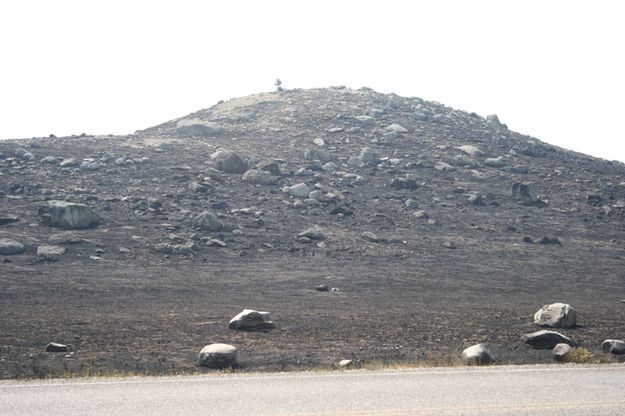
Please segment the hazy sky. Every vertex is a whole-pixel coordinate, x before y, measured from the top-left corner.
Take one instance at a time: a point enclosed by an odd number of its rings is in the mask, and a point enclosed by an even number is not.
[[[129,133],[210,106],[220,100],[273,89],[274,78],[281,78],[286,89],[343,85],[354,88],[367,86],[379,91],[420,97],[484,115],[494,113],[512,129],[567,148],[610,159],[625,161],[625,136],[623,132],[625,85],[625,1],[596,1],[356,1],[116,1],[34,1],[23,0],[0,2],[0,139],[50,135]]]

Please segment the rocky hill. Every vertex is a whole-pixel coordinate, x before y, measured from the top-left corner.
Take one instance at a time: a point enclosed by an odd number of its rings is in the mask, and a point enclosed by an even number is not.
[[[495,116],[481,117],[418,98],[339,88],[281,91],[233,99],[128,136],[71,136],[0,142],[0,377],[124,371],[160,373],[193,370],[199,348],[213,341],[237,345],[242,367],[256,369],[309,368],[348,358],[358,361],[433,361],[452,356],[476,342],[489,342],[501,362],[540,362],[551,358],[518,342],[521,335],[538,329],[531,317],[542,305],[562,301],[577,308],[578,326],[561,331],[596,354],[605,338],[625,337],[625,252],[625,166],[558,148],[509,130]],[[245,307],[271,311],[276,327],[269,332],[229,331],[227,321]],[[69,345],[67,353],[53,354],[42,352],[50,340]]]

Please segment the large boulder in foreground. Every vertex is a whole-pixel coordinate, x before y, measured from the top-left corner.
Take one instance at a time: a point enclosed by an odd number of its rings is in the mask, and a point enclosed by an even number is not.
[[[101,221],[100,217],[92,210],[85,205],[63,201],[48,201],[47,205],[39,209],[39,215],[45,225],[67,229],[83,229],[93,227],[99,225]]]
[[[250,309],[244,309],[244,310],[231,319],[229,323],[229,329],[252,331],[266,331],[275,328],[275,324],[271,320],[269,312],[263,312]]]
[[[560,303],[553,303],[555,304],[545,305],[534,314],[534,323],[543,326],[558,328],[571,328],[576,326],[576,310],[568,304]]]
[[[233,367],[236,365],[237,357],[237,348],[228,344],[216,343],[205,346],[200,352],[198,356],[198,365],[213,369],[221,369],[229,367]]]
[[[215,163],[215,168],[222,172],[229,173],[244,173],[248,170],[249,166],[246,160],[239,155],[233,151],[223,150],[216,153],[214,157]]]
[[[603,352],[610,353],[616,355],[625,355],[625,341],[612,339],[606,339],[602,344],[602,348]]]
[[[494,356],[487,347],[486,344],[477,344],[463,350],[462,355],[464,362],[468,365],[487,365],[495,362],[495,358]]]
[[[208,136],[218,134],[223,132],[223,128],[216,123],[212,122],[204,121],[197,118],[191,119],[184,119],[177,122],[176,128],[176,132],[182,135],[189,136]]]
[[[557,332],[548,330],[541,330],[536,332],[526,334],[521,337],[521,341],[535,349],[553,349],[557,345],[561,343],[567,344],[574,347],[576,344],[573,340]]]
[[[25,246],[17,241],[7,238],[2,238],[0,241],[0,255],[15,255],[23,253],[25,250]]]

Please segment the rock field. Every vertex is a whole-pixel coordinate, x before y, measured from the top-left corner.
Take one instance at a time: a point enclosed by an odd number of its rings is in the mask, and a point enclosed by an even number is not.
[[[285,90],[234,99],[128,136],[72,136],[0,141],[0,378],[127,373],[158,374],[209,370],[197,367],[198,353],[207,344],[235,345],[238,365],[247,370],[277,370],[329,366],[346,359],[352,363],[431,361],[460,354],[474,344],[486,343],[499,363],[552,362],[551,350],[535,350],[521,341],[523,335],[541,330],[532,317],[542,306],[560,302],[575,306],[576,324],[557,331],[596,354],[621,362],[623,357],[604,352],[622,348],[617,342],[601,349],[603,341],[625,338],[625,165],[572,152],[511,131],[495,116],[481,117],[418,98],[334,87],[325,89]],[[238,331],[227,328],[231,318],[246,308],[271,312],[273,328],[267,331]],[[45,352],[48,344],[68,346],[65,352]]]

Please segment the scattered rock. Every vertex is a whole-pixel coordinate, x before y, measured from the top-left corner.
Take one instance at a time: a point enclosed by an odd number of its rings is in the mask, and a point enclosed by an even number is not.
[[[48,201],[47,205],[39,209],[39,215],[45,225],[56,227],[70,229],[84,229],[99,225],[101,221],[100,217],[92,210],[85,205],[62,201]]]
[[[205,346],[200,352],[198,356],[198,364],[201,366],[213,369],[221,369],[231,367],[235,367],[237,363],[237,349],[233,346],[228,344],[216,343]]]
[[[312,149],[306,150],[304,156],[305,160],[312,161],[318,161],[322,163],[326,163],[332,161],[333,159],[329,152],[321,149],[316,148]]]
[[[457,149],[473,157],[479,157],[484,155],[485,153],[480,149],[472,145],[463,145],[458,147],[457,148]]]
[[[210,231],[222,231],[224,227],[222,223],[214,213],[208,211],[204,211],[196,216],[194,220],[196,226],[197,226],[203,230]]]
[[[0,226],[18,222],[20,218],[16,215],[4,214],[0,214]]]
[[[512,187],[512,198],[522,203],[527,205],[536,203],[538,200],[534,186],[532,183],[514,183]]]
[[[290,195],[299,198],[306,198],[310,195],[310,190],[308,186],[304,183],[300,183],[286,188],[286,192]]]
[[[505,129],[505,125],[501,124],[497,115],[493,114],[486,116],[486,121],[487,125],[497,131],[504,129]]]
[[[602,344],[602,351],[606,353],[610,353],[616,355],[625,355],[625,341],[612,339],[606,339]]]
[[[572,346],[577,345],[571,339],[557,332],[548,330],[541,330],[536,332],[525,334],[521,337],[521,342],[529,345],[535,349],[553,349],[558,343],[565,343]]]
[[[397,133],[399,134],[408,132],[408,130],[399,124],[393,123],[385,128],[386,131],[391,132]]]
[[[488,158],[484,160],[484,165],[495,168],[500,168],[505,166],[506,164],[505,160],[504,160],[503,156],[500,156],[496,158]]]
[[[22,254],[25,250],[24,245],[12,239],[6,238],[2,238],[0,241],[0,255],[15,255]]]
[[[442,172],[449,172],[454,171],[457,169],[456,168],[444,162],[437,162],[434,166],[435,170]]]
[[[495,362],[495,358],[494,356],[487,347],[486,344],[477,344],[463,350],[462,355],[464,362],[468,365],[486,365],[491,364]]]
[[[534,314],[534,323],[538,325],[559,328],[571,328],[576,326],[576,310],[568,304],[560,303],[553,303],[555,304],[545,305]]]
[[[46,345],[45,351],[48,352],[52,352],[56,353],[63,352],[68,352],[68,347],[67,345],[53,342],[51,342]]]
[[[367,231],[366,231],[361,234],[361,235],[365,240],[376,243],[379,242],[380,242],[380,240],[377,235],[371,232]]]
[[[554,360],[560,362],[565,361],[567,355],[571,352],[573,348],[568,344],[564,343],[560,343],[556,345],[555,345],[552,351],[552,356]]]
[[[72,232],[67,231],[63,232],[49,236],[48,241],[50,244],[59,245],[80,244],[83,240]]]
[[[189,136],[207,136],[219,134],[223,132],[223,127],[216,123],[212,122],[204,121],[197,118],[191,119],[184,119],[177,122],[176,127],[176,132],[182,135]]]
[[[307,238],[311,240],[324,240],[325,238],[325,234],[323,230],[320,226],[316,225],[313,226],[298,234],[298,237],[303,237]]]
[[[231,319],[229,323],[229,329],[235,330],[256,331],[266,331],[275,328],[275,324],[271,321],[269,312],[263,312],[250,309],[245,309]]]
[[[62,160],[59,164],[59,166],[62,168],[74,167],[78,165],[79,164],[77,160],[74,158],[69,158]]]
[[[215,158],[215,167],[220,171],[227,173],[245,173],[248,169],[248,165],[247,161],[237,154],[236,152],[227,150],[223,150],[216,153]]]
[[[271,185],[273,181],[271,173],[264,170],[251,169],[245,172],[242,178],[243,181],[254,184],[267,185]]]
[[[66,250],[64,247],[51,245],[41,245],[43,246],[38,246],[37,250],[36,257],[38,261],[53,262],[58,261],[59,257],[65,254]]]
[[[374,125],[375,123],[375,118],[370,116],[364,115],[360,116],[357,116],[353,118],[363,125],[367,126]]]

